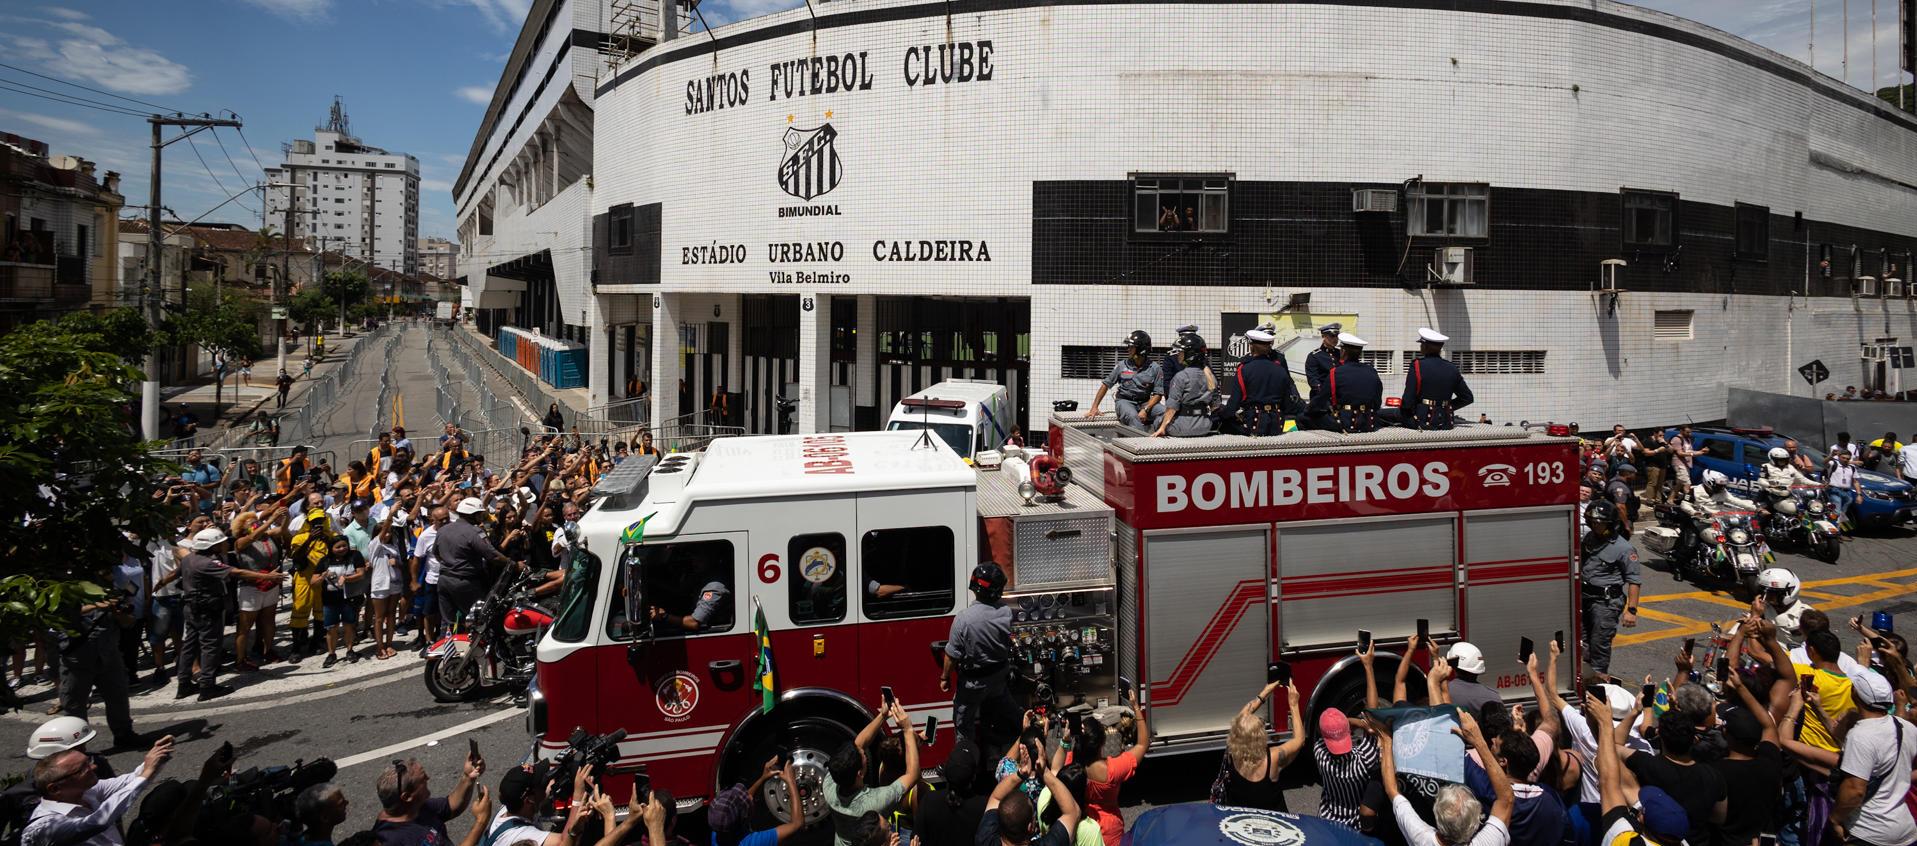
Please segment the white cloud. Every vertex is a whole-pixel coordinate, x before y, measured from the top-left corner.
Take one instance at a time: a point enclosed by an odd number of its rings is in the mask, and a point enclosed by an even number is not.
[[[101,131],[92,125],[79,121],[30,112],[24,112],[5,109],[0,109],[0,115],[12,120],[66,133],[85,135],[98,135]]]
[[[457,88],[454,93],[459,97],[469,102],[485,106],[491,102],[494,90],[490,87],[474,85]]]
[[[192,85],[192,76],[187,67],[172,61],[156,51],[132,45],[105,29],[70,18],[62,21],[12,18],[9,24],[26,23],[36,24],[64,33],[50,39],[30,36],[6,35],[14,59],[40,65],[60,76],[92,83],[108,90],[135,95],[164,95],[181,93]]]
[[[245,0],[250,4],[289,19],[308,22],[327,19],[333,0]]]
[[[84,12],[74,9],[59,7],[43,7],[40,11],[68,20],[86,20],[89,16]]]

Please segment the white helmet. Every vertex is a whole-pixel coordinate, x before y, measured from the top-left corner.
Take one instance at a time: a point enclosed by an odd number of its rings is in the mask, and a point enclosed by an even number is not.
[[[1728,485],[1729,481],[1728,477],[1720,471],[1714,470],[1707,470],[1702,474],[1701,481],[1708,487],[1723,487]]]
[[[1447,651],[1446,659],[1455,661],[1456,668],[1461,671],[1479,674],[1485,672],[1486,666],[1481,650],[1471,643],[1462,641],[1452,645]]]
[[[26,754],[30,759],[39,760],[82,746],[94,739],[98,733],[81,718],[70,716],[60,716],[41,724],[31,735]]]
[[[1757,577],[1759,586],[1768,602],[1776,607],[1785,608],[1795,604],[1799,597],[1800,580],[1788,569],[1780,567],[1772,567],[1761,571]]]
[[[480,499],[472,497],[466,497],[457,504],[455,510],[457,514],[468,516],[482,513],[486,510],[483,503]]]
[[[1774,447],[1768,451],[1768,458],[1774,461],[1788,460],[1790,456],[1789,452],[1781,447]]]
[[[200,531],[193,536],[191,543],[192,548],[199,552],[209,550],[229,539],[226,534],[216,527],[210,527]]]

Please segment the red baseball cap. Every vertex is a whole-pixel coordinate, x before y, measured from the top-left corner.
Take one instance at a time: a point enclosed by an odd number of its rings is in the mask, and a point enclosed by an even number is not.
[[[1348,754],[1352,748],[1349,722],[1345,713],[1336,708],[1330,708],[1320,714],[1318,724],[1320,736],[1329,752],[1340,755]]]

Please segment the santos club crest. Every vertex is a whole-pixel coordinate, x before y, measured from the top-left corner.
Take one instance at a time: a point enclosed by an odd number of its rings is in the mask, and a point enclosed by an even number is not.
[[[842,164],[835,147],[836,131],[829,122],[812,129],[787,128],[783,140],[785,151],[779,170],[779,180],[781,187],[787,194],[808,201],[832,191],[839,182],[842,175]]]

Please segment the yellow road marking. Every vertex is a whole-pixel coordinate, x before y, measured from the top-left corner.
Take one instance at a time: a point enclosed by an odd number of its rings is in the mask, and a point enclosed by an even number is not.
[[[1748,604],[1712,592],[1691,591],[1682,593],[1640,597],[1639,618],[1669,624],[1673,627],[1652,631],[1620,633],[1613,642],[1614,646],[1626,646],[1702,634],[1710,631],[1711,621],[1701,621],[1645,607],[1647,603],[1681,600],[1690,600],[1737,608],[1748,608]],[[1830,600],[1819,605],[1820,610],[1828,611],[1853,607],[1883,600],[1908,596],[1917,591],[1917,585],[1895,583],[1887,580],[1917,575],[1917,568],[1804,582],[1804,587],[1817,587],[1837,585],[1866,584],[1880,589],[1868,593],[1851,596],[1830,596]],[[1820,598],[1828,594],[1799,591]]]

